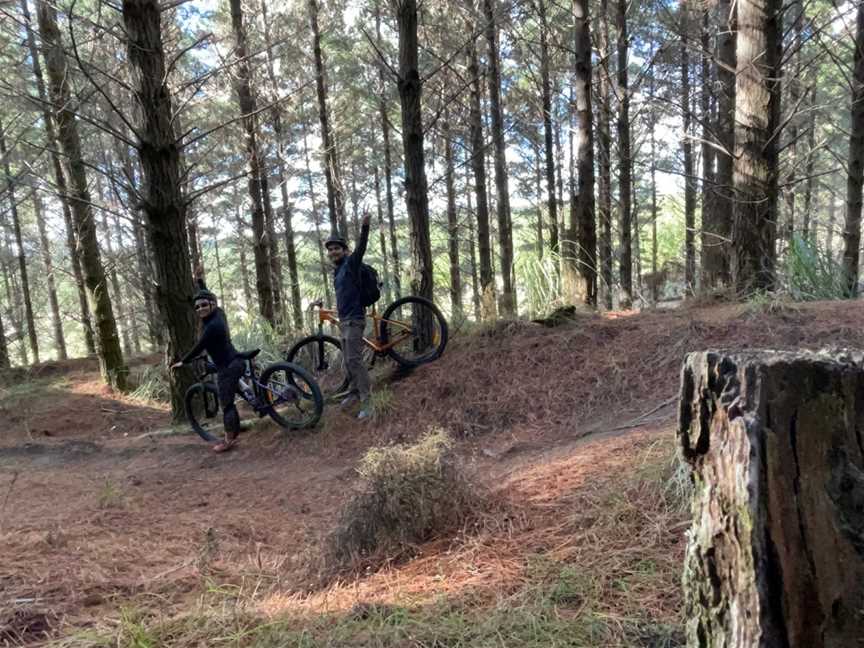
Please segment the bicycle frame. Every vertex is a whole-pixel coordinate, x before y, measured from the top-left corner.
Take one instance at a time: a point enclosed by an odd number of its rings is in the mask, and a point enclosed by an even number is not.
[[[258,380],[258,369],[253,360],[244,360],[245,367],[244,372],[239,379],[235,394],[241,399],[250,405],[255,412],[261,416],[266,415],[268,408],[279,403],[271,400],[272,392]],[[215,382],[216,372],[210,367],[210,363],[203,357],[197,359],[204,363],[204,370],[197,376],[200,383]],[[254,397],[254,402],[248,398],[241,386],[240,381],[248,382]],[[204,407],[207,407],[206,398]]]
[[[373,306],[372,314],[366,314],[366,318],[371,318],[373,322],[374,339],[370,339],[366,337],[363,338],[364,343],[378,355],[384,355],[391,349],[403,341],[411,337],[412,326],[408,323],[397,320],[384,319]],[[312,303],[313,308],[318,308],[318,336],[323,335],[323,326],[326,321],[339,326],[338,312],[334,309],[324,309],[320,302]],[[401,330],[385,343],[381,339],[381,325],[385,322]]]

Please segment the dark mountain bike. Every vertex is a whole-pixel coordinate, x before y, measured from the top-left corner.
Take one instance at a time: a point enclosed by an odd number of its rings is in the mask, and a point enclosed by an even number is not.
[[[260,349],[237,354],[245,363],[245,371],[238,384],[237,395],[249,404],[259,418],[268,416],[280,426],[289,429],[300,429],[313,427],[321,417],[324,402],[321,390],[312,375],[302,367],[288,362],[278,362],[268,365],[261,371],[254,360]],[[198,381],[187,390],[185,397],[185,412],[194,431],[205,440],[212,443],[221,440],[222,420],[219,414],[219,403],[215,377],[216,367],[203,357],[197,360]]]
[[[403,368],[410,369],[436,360],[443,354],[448,340],[448,324],[439,309],[430,300],[415,296],[407,296],[391,303],[380,316],[374,306],[367,316],[367,322],[371,322],[371,337],[364,337],[366,359],[371,369],[378,358],[389,358]],[[317,333],[299,340],[286,354],[286,361],[303,367],[315,378],[325,398],[329,399],[348,390],[348,379],[343,368],[341,343],[338,338],[324,333],[324,322],[339,324],[337,311],[323,308],[323,302],[319,300],[310,305],[310,310],[317,310]]]

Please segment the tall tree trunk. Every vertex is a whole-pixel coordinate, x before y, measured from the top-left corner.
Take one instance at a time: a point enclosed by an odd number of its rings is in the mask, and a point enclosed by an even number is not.
[[[695,287],[695,206],[696,192],[693,153],[692,149],[691,126],[692,120],[690,86],[690,62],[688,46],[690,23],[690,11],[686,0],[680,3],[679,7],[680,15],[681,49],[681,99],[683,123],[683,137],[681,143],[683,154],[683,166],[685,189],[684,205],[685,219],[685,295],[693,295]]]
[[[235,51],[237,60],[235,88],[241,113],[244,131],[249,177],[248,189],[251,201],[251,214],[256,277],[256,289],[258,297],[260,314],[272,325],[276,326],[276,309],[272,267],[269,231],[265,203],[266,198],[269,202],[266,174],[258,141],[259,135],[256,112],[256,100],[251,87],[251,73],[247,57],[246,34],[243,19],[241,0],[230,0],[232,27],[236,43]]]
[[[598,168],[599,174],[598,187],[600,234],[599,257],[605,307],[610,310],[613,306],[613,275],[612,230],[611,147],[610,125],[611,121],[611,104],[610,95],[611,73],[610,68],[611,54],[608,13],[608,0],[601,0],[600,15],[602,23],[599,46],[601,66],[600,71],[598,123]]]
[[[780,0],[744,0],[738,3],[737,74],[736,94],[734,183],[736,195],[734,206],[733,241],[731,265],[735,289],[741,295],[749,295],[756,291],[772,289],[775,279],[775,248],[777,213],[777,148],[780,106],[779,70],[781,25]]]
[[[379,66],[379,75],[380,91],[378,104],[383,140],[384,166],[384,173],[386,194],[387,220],[389,226],[390,242],[390,247],[393,263],[393,273],[395,296],[398,300],[401,296],[401,271],[399,254],[396,235],[394,212],[394,202],[392,188],[392,168],[390,134],[390,122],[387,114],[386,87],[385,70]],[[381,31],[380,9],[378,0],[375,1],[376,36],[379,47],[383,46]]]
[[[630,139],[628,60],[629,38],[627,28],[628,0],[617,0],[617,44],[618,66],[617,72],[619,109],[617,123],[619,158],[620,243],[621,247],[620,256],[621,308],[626,309],[631,308],[633,299],[632,280],[632,167]]]
[[[163,328],[160,324],[158,311],[154,301],[154,294],[151,281],[152,269],[147,248],[144,227],[139,218],[137,212],[133,216],[133,229],[136,251],[136,267],[138,275],[138,282],[141,288],[144,305],[145,315],[147,319],[147,334],[151,345],[154,349],[161,349],[164,344]]]
[[[225,291],[224,290],[224,285],[219,246],[219,236],[218,238],[219,229],[218,226],[215,230],[213,239],[214,253],[216,261],[217,276],[219,295],[224,300]]]
[[[54,342],[58,360],[66,360],[68,356],[63,329],[56,288],[53,261],[43,213],[43,207],[37,192],[34,190],[31,197],[40,240],[40,244],[45,272],[45,276],[50,308],[52,316],[52,326],[54,334]]]
[[[11,365],[9,357],[5,330],[2,318],[2,312],[0,312],[0,371],[10,368]]]
[[[18,352],[21,365],[25,367],[30,364],[25,340],[24,323],[24,318],[21,312],[22,300],[20,289],[13,271],[9,269],[11,262],[2,264],[5,289],[10,303],[9,313],[14,331],[13,341],[18,341]],[[7,231],[4,236],[7,254],[11,259],[12,253],[12,244]]]
[[[120,324],[119,330],[123,351],[126,356],[131,356],[132,352],[131,339],[129,333],[129,326],[123,293],[120,283],[117,267],[118,260],[112,242],[112,235],[107,216],[107,210],[102,210],[102,228],[103,232],[102,239],[104,243],[108,270],[108,276],[113,294],[113,301],[116,305],[117,317]],[[106,204],[105,196],[99,188],[101,204]],[[101,187],[101,183],[97,181],[97,186]]]
[[[468,55],[469,59],[468,76],[471,81],[471,99],[469,119],[471,146],[471,162],[474,178],[474,188],[477,205],[477,232],[479,253],[482,314],[484,319],[490,320],[496,318],[495,283],[491,260],[488,201],[486,181],[485,152],[481,106],[481,81],[476,48],[476,41],[472,38],[468,45]],[[475,27],[468,25],[468,32],[472,31]]]
[[[718,0],[718,11],[720,22],[717,38],[716,73],[718,82],[716,131],[719,148],[715,150],[717,166],[715,181],[715,208],[716,218],[713,223],[712,252],[708,275],[706,281],[709,287],[728,285],[731,281],[730,266],[733,201],[733,168],[735,144],[736,66],[737,16],[738,4],[728,0]]]
[[[37,4],[37,16],[44,49],[45,62],[50,86],[50,95],[59,131],[59,139],[63,152],[67,175],[71,185],[69,199],[75,226],[90,313],[94,317],[97,350],[102,378],[108,384],[122,390],[126,388],[127,373],[122,354],[110,298],[96,236],[96,231],[75,111],[68,82],[69,72],[54,7],[40,0]]]
[[[539,0],[535,5],[540,18],[541,72],[544,137],[545,167],[548,199],[547,204],[550,223],[554,224],[550,229],[550,248],[555,255],[559,253],[557,202],[555,189],[556,181],[554,151],[550,70],[548,39],[548,27],[545,1]]]
[[[495,151],[495,182],[497,196],[496,200],[500,254],[500,269],[502,277],[502,290],[498,300],[501,314],[505,316],[514,316],[517,311],[516,295],[514,283],[512,230],[508,172],[506,158],[506,143],[504,133],[504,119],[501,98],[501,80],[497,17],[493,3],[497,0],[482,0],[485,19],[485,29],[488,48],[490,107],[492,122],[492,134]]]
[[[542,260],[544,256],[544,248],[543,207],[544,200],[543,183],[543,174],[541,170],[541,146],[534,146],[534,164],[536,187],[535,193],[537,204],[537,217],[536,230],[537,234],[535,243],[538,260]]]
[[[384,211],[382,203],[380,175],[381,175],[377,163],[374,167],[374,187],[376,199],[376,208],[378,217],[379,235],[379,241],[382,258],[382,269],[384,278],[385,298],[388,302],[393,302],[393,287],[388,258],[387,248],[386,225],[384,217]]]
[[[204,277],[204,268],[201,250],[197,216],[191,208],[187,208],[188,215],[187,218],[187,229],[192,267],[201,272]]]
[[[172,99],[167,83],[160,19],[162,10],[157,0],[123,0],[123,18],[128,41],[128,56],[134,80],[135,96],[140,108],[138,144],[142,175],[142,210],[146,218],[156,286],[156,298],[162,322],[167,331],[166,361],[170,362],[193,347],[195,340],[195,319],[191,307],[193,283],[189,262],[186,223],[186,199],[182,193],[181,176],[181,143],[176,140],[171,122],[173,112]],[[171,372],[171,399],[173,418],[178,421],[185,416],[183,400],[186,389],[193,380],[192,371]]]
[[[309,153],[307,133],[308,129],[304,127],[303,136],[303,145],[307,183],[312,211],[312,217],[315,228],[318,254],[323,286],[325,293],[327,304],[332,304],[332,299],[330,287],[331,279],[331,274],[328,270],[328,266],[324,256],[323,239],[320,228],[322,220],[318,208],[318,204],[314,184]]]
[[[833,241],[835,232],[836,222],[836,197],[832,189],[829,186],[828,195],[828,220],[826,228],[826,250],[829,258],[834,259]]]
[[[713,83],[710,61],[711,55],[710,10],[703,7],[702,14],[701,45],[701,89],[699,93],[702,124],[702,142],[701,147],[702,169],[701,205],[702,216],[701,239],[701,287],[703,291],[711,289],[713,278],[717,273],[719,247],[715,238],[717,214],[715,210],[714,194],[715,174],[714,168],[715,160],[714,149],[711,145],[712,125],[715,121],[712,112]]]
[[[271,100],[274,104],[271,114],[271,119],[276,142],[278,179],[282,202],[282,216],[285,232],[286,255],[289,267],[289,279],[294,326],[299,330],[303,326],[299,276],[297,262],[292,217],[293,210],[289,200],[287,181],[287,144],[282,121],[282,106],[279,100],[279,89],[275,71],[272,36],[266,0],[261,0],[260,5],[263,22],[267,59],[267,72],[270,85]],[[281,264],[279,260],[278,250],[275,246],[271,248],[271,258],[274,262],[274,271],[279,278],[280,290],[281,295]]]
[[[468,148],[466,147],[465,175],[464,190],[466,196],[468,212],[469,217],[467,218],[468,228],[469,264],[471,276],[472,296],[472,300],[475,322],[481,322],[483,314],[481,303],[481,293],[479,283],[476,247],[475,217],[472,201],[471,172],[468,163],[470,154]]]
[[[58,197],[62,208],[66,233],[66,241],[79,301],[80,319],[84,334],[85,345],[88,355],[96,355],[94,336],[80,261],[69,204],[66,178],[57,150],[58,144],[54,119],[47,94],[41,65],[27,0],[20,0],[20,5],[26,28],[27,42],[38,93],[39,102],[46,135],[46,142],[49,150]]]
[[[801,84],[802,67],[801,62],[802,50],[803,16],[804,10],[802,0],[793,0],[788,7],[792,18],[793,36],[791,46],[793,50],[792,61],[793,72],[789,76],[789,98],[790,108],[793,112],[788,122],[788,131],[789,151],[791,159],[789,176],[786,181],[787,185],[786,195],[787,209],[784,236],[788,248],[792,244],[796,229],[796,173],[799,162],[801,150],[798,143],[800,120],[800,102],[802,93]]]
[[[248,271],[246,247],[247,242],[245,232],[246,227],[241,216],[241,209],[238,203],[235,208],[235,219],[237,230],[237,243],[240,266],[241,281],[244,299],[244,306],[248,312],[253,302],[252,295],[251,282]]]
[[[327,101],[327,92],[326,73],[320,41],[320,33],[318,21],[318,0],[309,0],[310,23],[313,39],[313,51],[315,63],[317,96],[321,133],[324,173],[327,186],[327,194],[331,228],[333,232],[341,231],[343,236],[347,236],[347,223],[344,208],[343,196],[339,176],[338,154],[330,125]]]
[[[591,99],[592,79],[590,13],[588,0],[573,0],[573,11],[575,19],[575,40],[574,44],[575,62],[575,103],[577,123],[576,130],[576,162],[578,170],[578,193],[571,219],[570,228],[578,242],[578,275],[577,294],[583,303],[592,307],[597,307],[597,262],[596,251],[597,243],[594,196],[593,116]]]
[[[416,295],[433,300],[433,263],[431,251],[428,199],[424,159],[421,105],[422,83],[418,68],[417,5],[415,0],[398,0],[396,6],[399,37],[399,69],[398,84],[402,118],[406,203],[411,232],[413,271],[412,289]],[[431,336],[431,322],[422,322],[424,340]]]
[[[15,191],[15,182],[13,178],[9,161],[10,155],[6,146],[5,135],[2,123],[0,123],[0,158],[3,164],[3,170],[6,177],[7,195],[10,206],[11,222],[16,245],[16,255],[21,283],[29,342],[34,364],[40,363],[38,342],[35,324],[26,259]]]
[[[451,115],[447,111],[442,124],[442,135],[445,154],[446,169],[445,173],[446,183],[448,231],[448,251],[450,271],[450,291],[452,314],[452,319],[457,322],[463,319],[462,289],[459,252],[459,245],[460,235],[457,217],[453,144],[450,128]]]
[[[815,82],[810,91],[810,97],[808,105],[809,110],[807,130],[807,147],[806,178],[802,224],[802,237],[815,245],[816,241],[816,224],[811,216],[814,188],[814,178],[816,142],[815,138],[816,88]]]
[[[857,20],[851,102],[851,126],[850,130],[846,202],[846,220],[844,234],[844,245],[843,266],[850,296],[856,296],[859,273],[859,263],[862,204],[862,183],[864,183],[864,4],[859,4],[857,12]]]
[[[650,166],[651,182],[651,235],[652,241],[651,264],[651,273],[653,277],[658,277],[658,241],[657,218],[658,220],[656,169],[656,127],[657,121],[655,101],[655,73],[652,65],[649,82],[649,99],[650,103],[649,114],[649,131],[651,158]],[[651,291],[651,301],[653,305],[657,304],[659,297],[659,282],[652,280],[650,287]]]

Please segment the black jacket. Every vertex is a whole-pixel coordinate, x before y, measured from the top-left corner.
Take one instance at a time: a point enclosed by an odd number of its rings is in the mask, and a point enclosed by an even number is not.
[[[334,281],[339,321],[365,319],[365,310],[361,302],[360,289],[360,268],[367,245],[370,226],[366,223],[361,229],[360,235],[355,249],[349,256],[344,258],[334,271]]]
[[[236,358],[237,352],[232,343],[226,317],[222,308],[216,308],[208,317],[203,320],[204,326],[201,336],[194,348],[183,357],[182,362],[187,363],[199,356],[205,350],[218,369],[222,369],[226,367]]]

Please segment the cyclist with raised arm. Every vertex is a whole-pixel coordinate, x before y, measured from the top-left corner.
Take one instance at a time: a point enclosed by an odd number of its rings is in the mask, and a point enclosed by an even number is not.
[[[177,369],[197,358],[205,350],[217,369],[217,384],[219,404],[222,409],[225,437],[223,441],[212,447],[215,452],[224,452],[235,445],[240,429],[240,419],[235,403],[235,395],[239,381],[245,370],[245,361],[238,354],[232,343],[226,316],[224,312],[217,304],[216,296],[208,290],[202,278],[197,278],[198,289],[193,298],[195,312],[202,324],[201,336],[193,349],[170,368]]]
[[[362,406],[356,418],[363,420],[370,416],[369,400],[371,392],[371,384],[367,368],[362,355],[365,324],[365,310],[361,294],[361,267],[367,244],[370,226],[370,214],[365,210],[361,223],[361,230],[354,252],[350,250],[346,239],[335,233],[328,238],[325,244],[329,259],[334,264],[334,280],[342,348],[344,367],[349,379],[350,391],[342,402],[342,408],[359,401]]]

